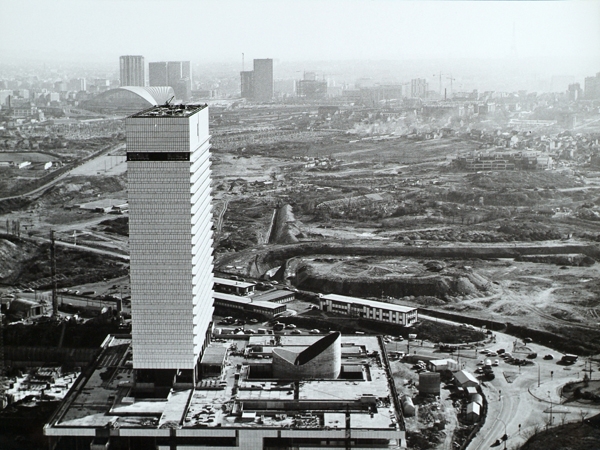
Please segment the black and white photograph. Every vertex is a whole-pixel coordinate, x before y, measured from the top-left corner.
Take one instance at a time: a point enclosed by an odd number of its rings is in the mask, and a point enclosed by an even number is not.
[[[0,450],[596,450],[600,448],[600,0],[515,1],[395,0],[0,0]]]

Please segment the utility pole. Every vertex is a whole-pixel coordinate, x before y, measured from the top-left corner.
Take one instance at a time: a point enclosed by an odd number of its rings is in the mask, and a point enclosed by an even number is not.
[[[56,271],[56,263],[55,246],[54,231],[50,229],[51,251],[51,268],[52,290],[52,306],[53,310],[52,313],[52,317],[56,319],[58,316],[58,305],[57,294]]]

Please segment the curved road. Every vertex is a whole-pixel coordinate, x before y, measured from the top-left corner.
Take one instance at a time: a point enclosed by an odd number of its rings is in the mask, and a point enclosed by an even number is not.
[[[96,154],[91,158],[80,161],[74,166],[66,172],[60,175],[54,179],[43,185],[29,192],[13,196],[0,198],[0,201],[9,200],[32,196],[42,192],[54,185],[60,181],[70,176],[72,170],[76,169],[82,163],[90,161],[103,155],[111,151],[115,150],[119,150],[125,146],[125,144],[121,143],[103,150]]]

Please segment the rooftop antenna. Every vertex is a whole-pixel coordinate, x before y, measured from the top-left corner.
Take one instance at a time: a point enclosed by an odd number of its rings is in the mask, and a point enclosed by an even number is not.
[[[242,51],[242,71],[245,71],[244,57],[244,53]]]

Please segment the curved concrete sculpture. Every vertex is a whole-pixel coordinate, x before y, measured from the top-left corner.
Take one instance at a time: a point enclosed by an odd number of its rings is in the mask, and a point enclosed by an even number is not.
[[[276,378],[288,380],[333,379],[337,379],[341,370],[341,332],[334,332],[320,339],[310,346],[300,352],[293,351],[282,348],[277,348],[273,350],[273,361],[272,365],[273,375]]]

